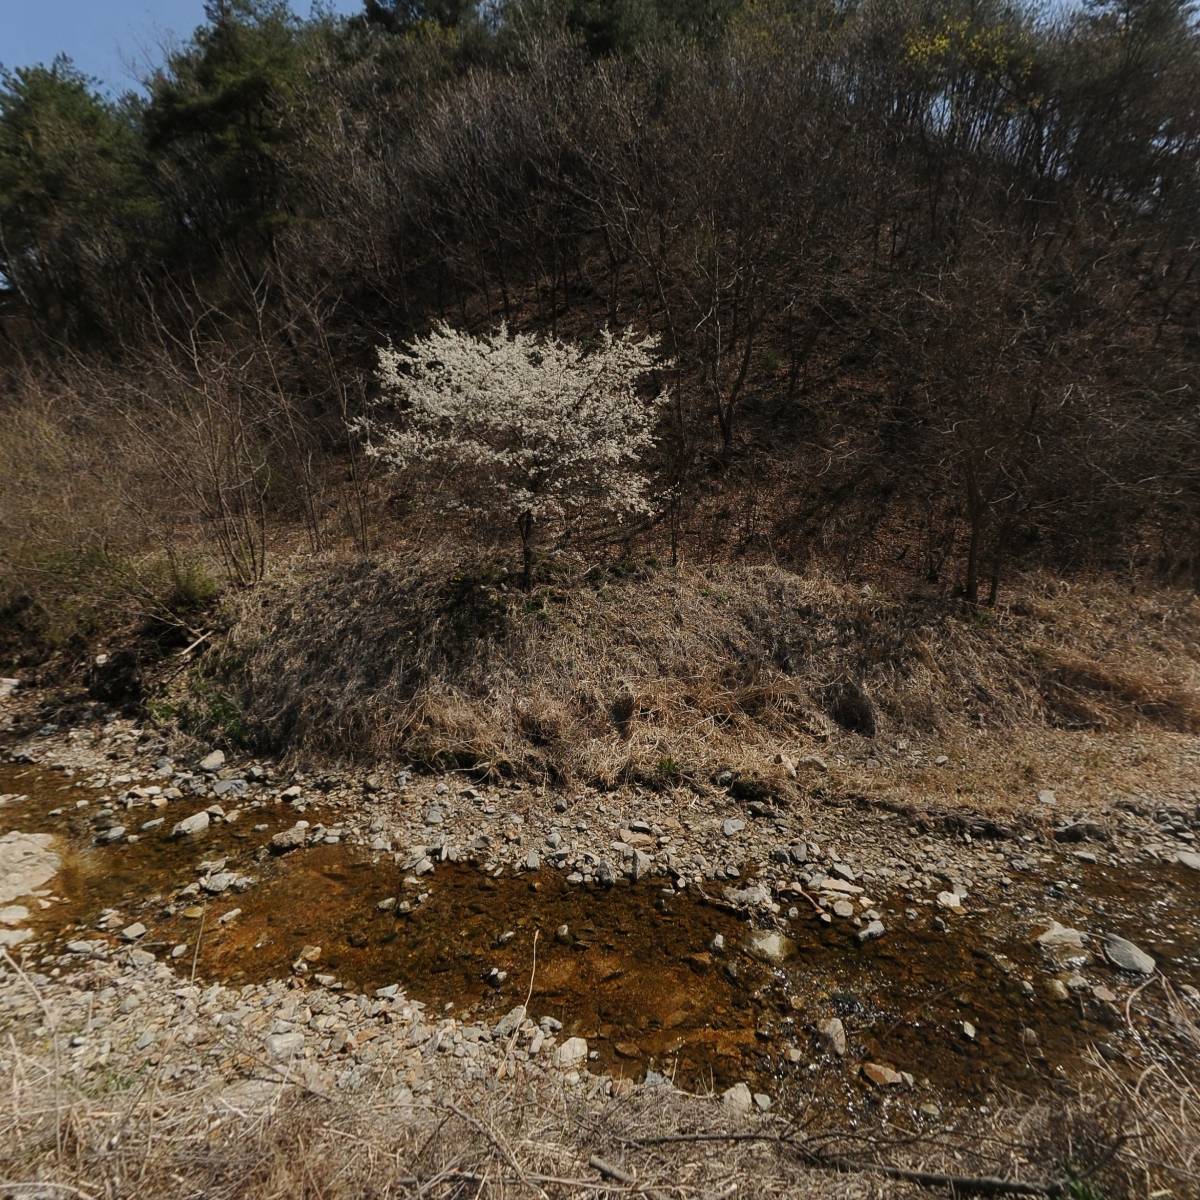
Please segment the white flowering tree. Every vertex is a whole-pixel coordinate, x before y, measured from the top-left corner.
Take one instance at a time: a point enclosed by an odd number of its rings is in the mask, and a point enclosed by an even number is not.
[[[646,401],[636,392],[636,380],[655,366],[658,338],[605,331],[594,348],[500,330],[479,338],[443,326],[401,348],[380,349],[377,377],[381,392],[367,415],[357,423],[370,453],[399,471],[435,467],[450,481],[451,493],[443,502],[459,511],[510,520],[520,538],[525,585],[531,582],[536,546],[546,533],[584,515],[624,516],[648,511],[647,480],[639,462],[654,440],[654,429],[666,392]]]

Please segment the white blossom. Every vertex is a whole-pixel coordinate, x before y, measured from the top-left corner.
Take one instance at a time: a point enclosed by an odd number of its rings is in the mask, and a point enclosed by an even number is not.
[[[370,453],[401,471],[433,465],[450,473],[456,495],[447,504],[478,514],[507,514],[529,538],[530,529],[563,522],[583,513],[633,514],[648,511],[647,480],[639,461],[654,442],[654,427],[667,393],[646,401],[636,392],[636,380],[655,366],[658,338],[605,331],[594,348],[500,330],[477,338],[443,325],[403,347],[379,350],[377,378],[381,392],[367,416],[357,423]]]

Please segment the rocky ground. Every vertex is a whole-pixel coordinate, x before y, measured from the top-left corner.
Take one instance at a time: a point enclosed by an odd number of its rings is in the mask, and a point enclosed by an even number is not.
[[[395,770],[309,772],[190,746],[94,705],[68,721],[48,720],[44,697],[9,695],[0,796],[0,927],[6,960],[0,976],[0,1025],[11,1041],[4,1068],[15,1080],[53,1065],[57,1087],[88,1095],[124,1080],[165,1093],[205,1085],[204,1112],[229,1114],[274,1105],[288,1088],[327,1098],[386,1094],[390,1112],[425,1115],[516,1085],[528,1095],[564,1097],[581,1122],[614,1103],[675,1114],[676,1129],[704,1120],[769,1121],[796,1097],[757,1078],[720,1081],[711,1100],[676,1089],[657,1070],[609,1073],[589,1042],[552,1013],[519,1002],[486,1012],[422,1003],[401,978],[364,993],[323,969],[320,946],[299,947],[290,973],[262,982],[211,981],[196,971],[205,920],[232,928],[251,921],[260,887],[285,858],[335,844],[395,865],[403,882],[395,894],[372,899],[379,910],[420,906],[443,863],[471,863],[491,877],[559,872],[572,887],[600,892],[623,880],[707,899],[744,916],[755,958],[784,962],[798,921],[843,931],[850,941],[907,947],[912,930],[986,948],[1001,930],[1035,957],[1009,966],[1031,997],[1061,1004],[1062,1023],[1106,1014],[1110,1027],[1151,984],[1167,980],[1185,1023],[1199,1011],[1197,797],[1102,797],[1059,818],[1051,780],[1033,789],[1027,820],[1006,823],[967,811],[861,801],[828,786],[825,758],[781,764],[805,783],[792,799],[744,790],[731,778],[702,789],[570,793]],[[956,1108],[954,1095],[923,1088],[910,1063],[886,1061],[856,1043],[852,1021],[832,1008],[778,1032],[781,1063],[829,1059],[844,1079],[836,1096],[912,1093],[897,1109],[927,1123]],[[155,862],[143,899],[84,910],[72,893],[71,865],[84,841],[135,864]],[[586,1177],[619,1186],[622,1176],[592,1167]],[[953,1036],[974,1040],[976,1027],[964,1019]],[[214,830],[238,837],[210,848]]]

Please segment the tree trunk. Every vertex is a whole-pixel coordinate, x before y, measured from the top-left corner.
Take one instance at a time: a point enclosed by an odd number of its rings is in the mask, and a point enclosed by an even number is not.
[[[979,565],[984,516],[982,500],[973,472],[969,470],[967,484],[967,509],[970,528],[970,535],[966,570],[965,591],[966,599],[972,603],[978,603],[979,595]]]
[[[993,555],[988,600],[988,607],[995,607],[997,603],[1002,566],[1011,532],[1011,525],[1010,521],[1003,521],[997,536]]]
[[[535,564],[535,551],[534,542],[535,526],[533,514],[527,511],[520,516],[518,523],[522,546],[522,587],[527,592],[531,589]]]

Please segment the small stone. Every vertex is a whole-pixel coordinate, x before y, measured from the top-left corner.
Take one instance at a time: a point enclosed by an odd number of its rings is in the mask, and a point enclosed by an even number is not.
[[[755,1106],[759,1111],[764,1112],[768,1111],[772,1104],[771,1098],[767,1093],[753,1093],[753,1101]]]
[[[722,825],[723,836],[730,837],[745,829],[745,821],[738,818],[729,818],[724,821]]]
[[[1053,836],[1056,841],[1062,843],[1075,843],[1085,841],[1095,841],[1104,840],[1105,834],[1103,827],[1092,821],[1084,820],[1077,820],[1055,830]]]
[[[903,1074],[886,1065],[874,1063],[864,1063],[861,1069],[863,1075],[873,1084],[880,1087],[890,1087],[899,1085],[905,1082]]]
[[[1189,851],[1181,851],[1177,853],[1178,861],[1183,865],[1194,870],[1200,871],[1200,854]]]
[[[961,911],[961,898],[957,892],[953,891],[943,891],[938,893],[936,898],[937,902],[940,907],[954,911]]]
[[[121,937],[128,942],[133,942],[144,936],[147,931],[147,927],[143,924],[138,922],[125,927],[121,932]]]
[[[869,924],[858,931],[857,936],[860,943],[879,938],[884,936],[885,928],[881,920],[876,919],[869,922]]]
[[[777,932],[760,930],[753,933],[749,940],[748,948],[753,956],[763,961],[771,963],[783,963],[795,953],[796,945],[791,939]]]
[[[171,836],[177,838],[198,834],[208,829],[210,824],[210,815],[205,809],[178,822],[172,829]]]
[[[226,760],[225,755],[221,750],[214,750],[200,761],[198,765],[199,770],[208,773],[214,773],[220,770],[224,765]]]
[[[1071,949],[1082,949],[1086,935],[1079,931],[1061,925],[1056,921],[1052,921],[1050,928],[1041,933],[1036,939],[1039,944],[1050,949],[1066,948]]]
[[[1112,964],[1120,969],[1146,975],[1153,974],[1156,968],[1155,959],[1133,943],[1115,934],[1106,934],[1104,940],[1104,954]]]
[[[649,873],[652,867],[652,858],[643,850],[635,848],[633,852],[630,874],[634,882],[638,881]]]
[[[1056,804],[1056,794],[1053,790],[1047,789],[1038,791],[1037,798],[1040,803],[1051,806]]]
[[[274,835],[269,842],[269,847],[272,852],[278,854],[284,854],[304,846],[307,842],[309,825],[307,821],[300,821],[290,828]]]
[[[572,1037],[563,1042],[557,1049],[555,1055],[555,1062],[560,1067],[566,1069],[576,1068],[586,1062],[588,1055],[588,1043],[583,1037]]]
[[[265,1039],[265,1046],[268,1057],[273,1061],[278,1062],[286,1061],[304,1053],[304,1034],[300,1031],[288,1032],[268,1035]]]
[[[507,1038],[517,1031],[526,1018],[526,1009],[524,1005],[518,1005],[509,1011],[496,1025],[492,1031],[497,1038]]]
[[[970,1040],[975,1040],[977,1031],[975,1026],[971,1022],[963,1020],[959,1023],[962,1031],[965,1037]]]
[[[746,1082],[739,1082],[726,1090],[722,1095],[722,1102],[724,1106],[740,1113],[749,1113],[754,1105],[754,1098]]]
[[[847,1043],[843,1023],[838,1017],[832,1017],[818,1024],[818,1030],[826,1046],[838,1057],[842,1057],[846,1053]]]

